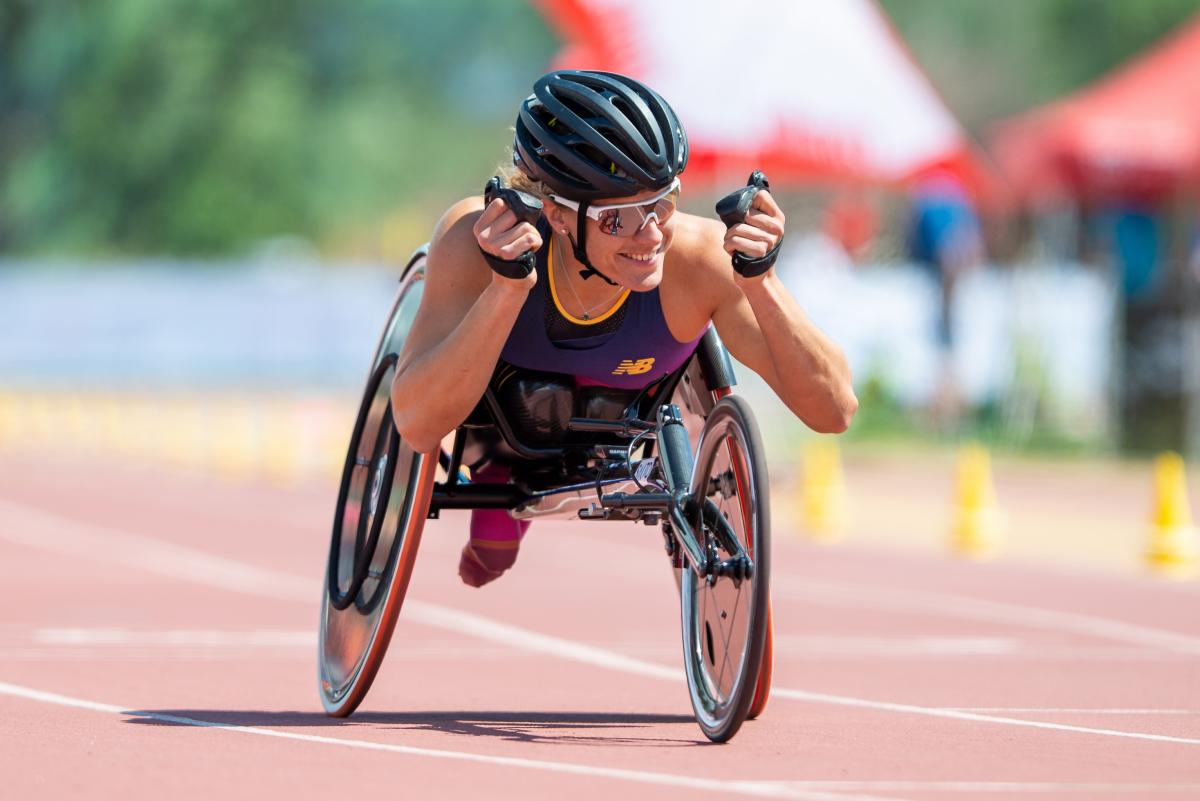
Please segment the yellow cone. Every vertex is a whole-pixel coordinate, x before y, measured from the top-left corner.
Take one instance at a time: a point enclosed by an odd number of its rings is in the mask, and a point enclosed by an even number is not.
[[[1193,524],[1187,493],[1184,463],[1179,454],[1168,452],[1162,454],[1156,459],[1154,467],[1155,496],[1149,543],[1145,556],[1150,567],[1156,571],[1174,577],[1194,576],[1200,568],[1200,535]]]
[[[211,458],[214,470],[219,477],[231,481],[244,481],[252,478],[260,466],[260,448],[261,431],[260,423],[247,399],[227,399],[222,402],[214,416]]]
[[[803,452],[803,476],[801,490],[801,515],[805,532],[818,541],[832,542],[839,539],[844,531],[847,512],[847,494],[837,441],[828,437],[805,441]]]
[[[958,456],[956,500],[951,543],[953,550],[965,556],[982,559],[989,558],[997,553],[1003,544],[1002,519],[997,503],[991,473],[988,451],[979,444],[970,444],[961,449]]]
[[[52,397],[46,393],[36,393],[26,397],[28,434],[37,447],[51,446],[55,443],[56,430],[55,421],[51,411]]]
[[[19,417],[19,400],[16,395],[8,392],[2,392],[0,396],[0,452],[6,449],[16,442],[20,428]]]
[[[268,406],[263,435],[262,467],[268,479],[277,484],[286,486],[297,483],[303,476],[303,470],[300,438],[305,434],[305,429],[300,423],[294,409],[283,401],[275,401]]]
[[[162,420],[162,428],[157,444],[155,459],[173,468],[184,470],[196,470],[202,468],[204,463],[207,435],[202,407],[197,400],[179,396],[165,402]]]

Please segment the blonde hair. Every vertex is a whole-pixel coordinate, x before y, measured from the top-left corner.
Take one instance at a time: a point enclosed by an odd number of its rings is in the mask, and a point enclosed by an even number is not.
[[[542,182],[532,178],[510,162],[506,164],[503,163],[497,167],[496,173],[504,180],[507,186],[532,195],[545,202],[550,202],[551,188]]]
[[[516,166],[517,157],[515,143],[506,150],[508,158],[497,167],[496,172],[504,181],[507,186],[530,194],[546,203],[553,202],[550,197],[553,191],[548,185],[531,177]],[[516,127],[510,127],[510,131],[516,136]]]

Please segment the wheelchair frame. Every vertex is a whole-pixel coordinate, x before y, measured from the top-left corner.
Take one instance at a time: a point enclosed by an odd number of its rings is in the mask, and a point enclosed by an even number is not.
[[[741,398],[725,398],[735,381],[732,360],[711,326],[684,365],[647,386],[628,402],[620,420],[572,416],[566,423],[567,443],[548,447],[524,442],[490,386],[475,413],[456,429],[450,453],[440,448],[437,458],[447,477],[440,484],[430,475],[432,455],[415,456],[430,482],[405,509],[400,525],[409,526],[409,513],[426,504],[425,518],[437,518],[444,509],[506,509],[517,519],[552,517],[589,520],[630,520],[660,526],[682,591],[685,663],[697,721],[710,739],[723,741],[734,735],[743,720],[759,714],[769,693],[771,650],[765,467],[751,411]],[[362,699],[382,659],[412,568],[421,528],[416,522],[415,540],[396,580],[370,570],[381,530],[391,480],[388,465],[397,463],[397,438],[389,410],[384,411],[369,459],[358,452],[370,398],[378,404],[381,381],[395,367],[397,354],[384,351],[397,325],[394,312],[376,350],[376,361],[356,426],[339,497],[324,605],[338,614],[375,614],[374,605],[391,596],[382,584],[361,604],[366,576],[397,584],[398,599],[385,601],[388,607],[370,637],[368,664],[346,689],[353,697],[348,701],[323,696],[330,714],[349,715]],[[715,660],[713,628],[688,595],[713,589],[725,578],[740,598],[743,581],[751,580],[753,610],[744,659],[736,678],[709,676],[708,660]],[[542,468],[542,481],[533,480],[534,471],[508,484],[472,484],[461,475],[465,452],[472,430],[492,428],[516,460]],[[352,569],[346,590],[341,589],[337,558],[350,469],[369,466],[372,486],[362,500],[366,514],[358,513]],[[750,538],[745,544],[713,497],[737,498],[736,511]],[[402,283],[425,254],[425,247],[417,250],[401,274]],[[711,443],[704,442],[710,422],[721,419]],[[696,475],[693,445],[707,475]],[[717,475],[710,474],[723,457],[729,466]],[[321,654],[324,650],[327,612],[323,611]],[[690,417],[671,401],[678,395]],[[643,457],[634,461],[634,451],[641,445]],[[742,682],[754,681],[747,694]],[[732,438],[738,447],[723,444]]]

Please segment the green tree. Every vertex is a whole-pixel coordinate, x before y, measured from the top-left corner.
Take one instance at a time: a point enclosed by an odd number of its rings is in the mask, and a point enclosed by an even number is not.
[[[521,4],[454,0],[434,6],[414,0],[261,0],[4,0],[0,18],[0,249],[11,251],[96,251],[207,254],[226,252],[268,237],[292,233],[313,238],[403,205],[428,206],[429,187],[462,184],[464,167],[484,173],[499,154],[497,144],[514,106],[555,45],[531,9]],[[500,68],[469,72],[481,60],[494,60]],[[458,82],[457,102],[447,103],[447,90]],[[499,117],[495,97],[505,100]]]

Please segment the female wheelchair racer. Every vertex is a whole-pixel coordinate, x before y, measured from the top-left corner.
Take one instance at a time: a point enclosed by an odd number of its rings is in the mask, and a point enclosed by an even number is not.
[[[738,397],[725,397],[734,380],[725,349],[762,376],[797,417],[819,432],[844,431],[857,406],[844,357],[804,316],[772,270],[785,222],[761,175],[717,205],[721,223],[676,211],[687,154],[686,134],[667,102],[640,82],[612,73],[560,71],[539,78],[518,115],[509,188],[493,180],[484,199],[470,197],[450,208],[439,223],[430,246],[411,260],[377,353],[347,458],[335,519],[322,615],[319,676],[323,702],[331,715],[347,715],[360,703],[382,659],[410,576],[423,520],[447,508],[473,509],[472,532],[459,569],[464,581],[479,587],[511,566],[527,520],[548,515],[661,524],[681,589],[686,674],[697,720],[711,740],[726,740],[764,705],[770,681],[769,534],[765,463],[751,411]],[[451,454],[441,450],[442,439],[455,431]],[[446,480],[434,483],[439,462]]]

